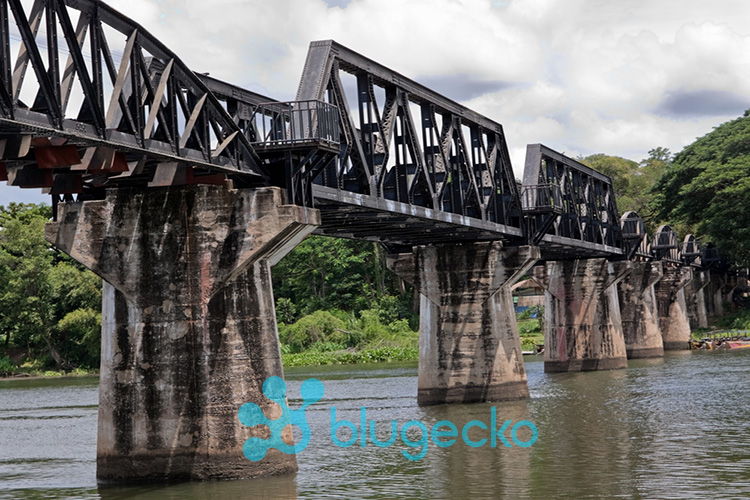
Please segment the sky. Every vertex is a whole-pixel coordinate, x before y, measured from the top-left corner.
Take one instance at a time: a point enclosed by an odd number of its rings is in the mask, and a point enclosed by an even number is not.
[[[573,157],[601,153],[641,161],[651,148],[664,147],[675,153],[721,123],[740,116],[750,105],[750,2],[739,0],[472,0],[112,0],[108,3],[158,37],[195,72],[209,72],[212,76],[280,100],[294,99],[310,41],[332,39],[503,124],[516,177],[521,177],[527,143],[540,143]],[[38,191],[7,188],[0,182],[0,202],[47,200]]]

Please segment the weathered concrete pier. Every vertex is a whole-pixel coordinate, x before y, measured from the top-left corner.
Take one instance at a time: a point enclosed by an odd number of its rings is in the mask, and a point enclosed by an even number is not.
[[[539,259],[539,249],[534,247],[503,248],[500,242],[415,247],[411,253],[391,255],[388,259],[388,267],[406,281],[412,284],[421,296],[420,309],[420,345],[418,385],[418,403],[422,405],[494,401],[527,398],[529,394],[510,287]]]
[[[690,348],[689,343],[691,336],[691,332],[685,294],[685,288],[692,279],[692,274],[689,268],[681,267],[675,267],[669,264],[663,264],[663,277],[655,286],[655,290],[658,308],[660,329],[662,333],[664,350],[686,350]]]
[[[321,222],[316,210],[284,204],[280,188],[236,190],[212,185],[144,190],[113,189],[105,200],[60,204],[58,222],[47,225],[47,240],[104,278],[97,476],[101,482],[127,482],[241,478],[296,471],[296,457],[271,449],[263,460],[253,464],[243,457],[242,446],[248,437],[264,434],[262,429],[242,427],[237,421],[237,409],[250,400],[262,405],[267,415],[279,414],[279,407],[263,398],[261,386],[269,376],[283,376],[271,285],[270,265],[278,261]],[[290,427],[286,439],[292,440]]]
[[[710,277],[708,271],[703,271],[697,268],[691,267],[691,278],[685,288],[685,297],[689,323],[691,330],[708,327],[708,316],[705,297],[705,292],[706,288],[710,283]]]
[[[628,359],[660,357],[664,354],[663,340],[659,325],[657,303],[654,286],[662,277],[662,268],[660,262],[633,262],[633,271],[618,284],[618,294],[625,345]]]
[[[587,371],[625,368],[627,364],[626,349],[616,285],[632,271],[632,264],[628,262],[613,263],[603,259],[584,259],[571,261],[551,262],[534,270],[534,278],[546,289],[545,312],[545,372]]]

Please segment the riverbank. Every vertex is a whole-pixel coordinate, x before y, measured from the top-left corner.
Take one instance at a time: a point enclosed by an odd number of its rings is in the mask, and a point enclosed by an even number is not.
[[[28,380],[52,378],[66,378],[75,377],[98,376],[99,370],[75,369],[70,371],[40,370],[25,371],[23,370],[15,371],[11,373],[6,373],[0,374],[0,380]]]

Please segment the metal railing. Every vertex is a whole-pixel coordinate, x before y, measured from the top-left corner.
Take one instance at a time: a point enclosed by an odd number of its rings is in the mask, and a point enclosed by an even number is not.
[[[521,192],[522,209],[525,214],[559,214],[563,213],[563,201],[562,192],[560,186],[556,184],[537,184],[531,185],[523,186]]]
[[[339,126],[339,112],[335,106],[325,102],[316,100],[277,102],[260,104],[254,109],[253,120],[256,136],[252,143],[261,147],[276,147],[302,145],[312,143],[322,143],[335,148],[340,143]]]

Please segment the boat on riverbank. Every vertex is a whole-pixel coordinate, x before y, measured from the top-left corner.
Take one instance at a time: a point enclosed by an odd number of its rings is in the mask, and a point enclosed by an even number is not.
[[[706,333],[708,334],[699,340],[690,341],[692,349],[706,349],[710,350],[717,349],[739,349],[750,348],[750,330],[718,330]]]

